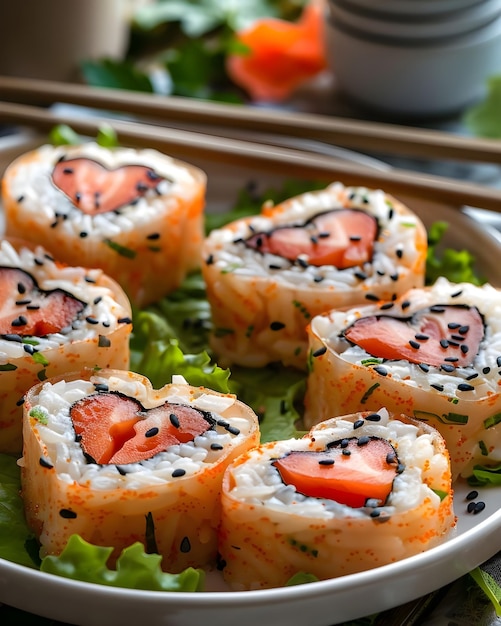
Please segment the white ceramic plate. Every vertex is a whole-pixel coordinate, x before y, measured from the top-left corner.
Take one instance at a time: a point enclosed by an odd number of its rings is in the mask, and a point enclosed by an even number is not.
[[[479,498],[486,503],[485,510],[476,515],[467,512],[466,495],[471,489],[460,480],[455,486],[455,511],[458,518],[457,530],[444,544],[412,558],[357,574],[311,584],[271,590],[243,592],[219,591],[224,588],[217,573],[208,574],[209,591],[198,593],[149,592],[114,588],[79,582],[46,574],[0,559],[0,600],[11,605],[49,618],[83,626],[121,626],[146,622],[151,626],[198,626],[201,622],[223,626],[254,626],[259,623],[277,626],[299,626],[307,621],[310,626],[329,626],[395,607],[433,591],[464,575],[501,550],[501,487],[480,489]],[[501,286],[501,269],[498,261],[501,250],[501,243],[496,233],[457,209],[431,202],[414,201],[403,198],[423,219],[427,225],[438,219],[450,222],[446,245],[470,249],[476,256],[480,270],[490,282]],[[199,162],[209,175],[209,209],[219,211],[231,205],[237,192],[249,181],[253,181],[263,188],[280,185],[281,179],[261,171],[225,166],[223,171],[217,164]],[[12,137],[0,140],[0,172],[18,154],[33,145],[33,140]],[[352,152],[330,148],[341,159],[357,160],[361,158]]]

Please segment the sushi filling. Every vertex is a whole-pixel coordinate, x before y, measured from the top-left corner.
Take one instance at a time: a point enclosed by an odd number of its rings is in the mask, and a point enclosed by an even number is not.
[[[362,265],[372,261],[374,242],[377,238],[379,229],[377,221],[373,216],[357,209],[335,209],[315,215],[303,224],[283,225],[271,231],[256,233],[244,241],[246,246],[259,252],[277,255],[294,263],[299,258],[305,263],[316,266],[331,265],[340,270]]]
[[[55,383],[46,382],[35,399],[30,413],[37,421],[36,428],[44,449],[43,455],[55,468],[59,479],[69,483],[74,481],[99,489],[127,488],[137,489],[153,482],[164,483],[195,474],[208,465],[216,463],[247,436],[251,427],[246,419],[232,414],[236,398],[191,391],[186,383],[173,385],[167,397],[150,399],[143,387],[114,376],[105,378],[97,374],[89,380],[60,381]],[[94,426],[104,418],[104,423],[96,433],[93,428],[83,429],[83,422],[90,419]],[[103,463],[95,462],[99,454],[103,454]],[[133,457],[139,451],[143,458]],[[95,452],[98,445],[101,453]]]
[[[484,336],[484,324],[482,316],[476,307],[465,305],[438,304],[416,311],[411,317],[405,318],[386,315],[372,315],[358,319],[341,333],[350,343],[360,346],[373,356],[387,360],[399,360],[404,358],[410,362],[445,368],[467,367],[472,365]]]
[[[43,248],[31,249],[24,247],[18,251],[6,239],[0,242],[0,279],[7,294],[3,301],[0,322],[0,361],[19,358],[29,350],[39,352],[55,348],[65,344],[93,338],[98,334],[105,336],[111,333],[124,322],[130,323],[129,312],[119,305],[110,289],[97,284],[103,274],[101,270],[67,266],[62,266],[54,261]]]
[[[341,290],[348,290],[363,284],[367,286],[391,285],[410,273],[420,253],[414,242],[419,222],[417,216],[401,214],[391,207],[383,191],[352,187],[348,201],[345,196],[348,190],[338,182],[323,191],[305,194],[292,199],[287,209],[270,217],[261,214],[248,221],[240,220],[235,230],[222,228],[211,233],[211,241],[216,251],[209,260],[222,272],[232,272],[238,275],[269,278],[270,274],[280,283],[292,285],[306,285],[315,289],[335,288]],[[355,215],[365,223],[362,230],[359,224],[351,233],[348,226],[343,226],[341,241],[328,243],[334,231],[333,225],[321,226],[324,220],[329,221],[336,215],[346,215],[348,223]],[[286,238],[293,237],[294,254],[287,250]],[[298,254],[297,244],[303,245],[303,252]]]
[[[398,420],[390,420],[386,408],[377,412],[381,419],[377,422],[364,421],[362,426],[357,426],[357,438],[353,439],[354,422],[341,418],[337,419],[335,427],[318,428],[306,438],[280,441],[266,451],[250,451],[247,462],[232,467],[231,496],[237,500],[242,500],[250,504],[265,505],[273,510],[324,519],[337,518],[363,518],[370,517],[381,520],[416,507],[427,498],[439,507],[441,497],[435,492],[444,487],[439,481],[448,473],[449,458],[440,452],[433,435],[421,432],[417,426]],[[277,459],[286,459],[292,454],[294,458],[299,454],[309,456],[309,470],[325,457],[329,446],[339,447],[341,454],[346,441],[351,441],[347,448],[351,450],[365,439],[370,440],[379,440],[386,454],[372,455],[389,472],[382,482],[375,471],[367,470],[368,482],[387,484],[379,491],[361,489],[354,506],[341,501],[348,496],[325,497],[326,493],[311,496],[302,492],[303,484],[299,488],[292,482],[285,483],[277,466]],[[315,468],[315,472],[334,472],[344,459],[336,458],[333,466],[325,465]],[[353,489],[346,481],[356,479],[354,475],[343,481],[343,491],[347,494]],[[385,491],[391,482],[391,488],[387,496]]]
[[[329,499],[354,508],[366,506],[374,507],[384,505],[387,501],[392,489],[394,479],[397,473],[403,471],[394,448],[389,442],[381,438],[364,436],[359,438],[354,437],[346,438],[329,443],[324,451],[294,451],[273,462],[285,485],[292,485],[305,496]]]
[[[378,305],[354,308],[347,312],[335,311],[316,317],[312,323],[313,333],[321,339],[325,346],[345,361],[365,368],[370,367],[385,375],[412,387],[433,388],[453,397],[459,391],[467,394],[468,399],[499,391],[501,360],[501,317],[497,314],[501,303],[501,292],[489,285],[478,287],[468,283],[460,284],[451,283],[440,277],[432,287],[421,290],[412,290],[393,303],[392,311],[401,318],[390,320],[391,328],[378,325],[384,319]],[[443,335],[431,337],[430,333],[405,322],[415,314],[420,318],[429,316],[429,311],[433,314],[434,320],[443,330]],[[430,352],[427,346],[430,341],[435,345]],[[362,331],[355,342],[357,328]],[[388,344],[394,353],[388,352]],[[378,329],[383,330],[380,338]],[[360,341],[362,334],[367,338]],[[383,346],[379,351],[377,343]]]
[[[52,227],[78,238],[83,232],[90,238],[114,237],[123,232],[130,232],[178,206],[179,197],[185,197],[193,182],[193,175],[173,159],[152,150],[139,151],[125,148],[110,150],[91,141],[80,146],[44,146],[39,149],[39,157],[25,164],[11,180],[11,192],[13,197],[22,199],[23,208],[27,216],[38,224],[50,223]],[[98,186],[88,179],[90,163],[95,163],[102,179]],[[136,173],[123,184],[121,170],[127,172],[130,167],[141,170],[129,170]],[[86,165],[85,172],[79,169],[84,161]],[[82,183],[74,183],[78,173]]]

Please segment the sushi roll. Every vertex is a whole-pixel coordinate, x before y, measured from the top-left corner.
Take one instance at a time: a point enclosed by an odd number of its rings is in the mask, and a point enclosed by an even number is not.
[[[31,386],[49,377],[84,366],[97,367],[129,368],[129,341],[132,328],[130,302],[119,285],[100,270],[67,266],[58,262],[41,246],[32,246],[21,241],[2,239],[0,243],[0,289],[3,294],[0,321],[0,452],[19,454],[22,447],[22,404],[24,395]]]
[[[305,437],[264,444],[240,457],[229,466],[224,476],[222,502],[223,508],[219,548],[223,577],[234,590],[245,590],[283,586],[298,573],[310,574],[321,580],[355,573],[381,566],[423,552],[444,540],[455,526],[449,457],[443,439],[437,431],[428,425],[400,414],[395,416],[382,407],[378,412],[365,412],[329,419],[313,428]]]
[[[204,243],[202,268],[213,319],[211,346],[223,366],[235,364],[252,367],[260,367],[273,362],[305,369],[308,345],[306,327],[312,317],[329,309],[350,306],[369,301],[394,298],[410,288],[423,286],[427,245],[426,231],[420,219],[401,203],[380,190],[346,187],[339,183],[333,183],[325,189],[302,194],[275,206],[264,205],[260,215],[237,220],[210,233]]]
[[[21,467],[22,494],[28,523],[40,541],[42,555],[59,554],[72,534],[77,534],[90,543],[115,548],[112,558],[116,558],[122,549],[140,540],[148,552],[154,551],[164,556],[163,565],[169,572],[177,573],[188,567],[201,567],[215,562],[217,551],[217,530],[220,514],[220,491],[223,472],[230,460],[259,443],[258,421],[253,411],[230,394],[223,394],[201,387],[192,387],[181,377],[158,390],[153,389],[149,380],[133,372],[103,369],[99,371],[87,370],[40,383],[28,392],[24,407],[24,446]]]
[[[129,148],[106,148],[92,142],[76,146],[58,146],[46,145],[19,157],[7,167],[3,178],[2,191],[7,235],[27,238],[44,246],[61,260],[72,265],[86,264],[90,267],[99,267],[122,286],[135,306],[141,307],[161,298],[179,286],[185,275],[200,266],[200,248],[203,237],[203,213],[205,198],[206,174],[197,168],[150,149],[140,150]]]
[[[375,409],[382,405],[393,411],[406,413],[429,423],[441,432],[450,451],[454,477],[470,475],[473,464],[498,464],[501,460],[501,291],[488,284],[479,287],[469,283],[455,284],[441,277],[432,287],[411,290],[391,304],[391,309],[384,305],[368,305],[343,311],[331,311],[313,319],[309,328],[310,369],[307,380],[305,419],[306,426],[310,427],[326,418],[358,410]]]

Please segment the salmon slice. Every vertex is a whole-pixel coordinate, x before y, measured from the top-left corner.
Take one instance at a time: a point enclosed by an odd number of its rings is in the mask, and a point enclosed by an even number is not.
[[[298,492],[306,496],[329,499],[354,508],[364,507],[368,500],[373,500],[379,506],[385,503],[392,489],[393,481],[398,470],[398,460],[394,449],[388,441],[375,437],[360,437],[341,440],[330,444],[325,451],[294,451],[272,462],[278,470],[284,483],[294,485]]]
[[[187,406],[168,402],[153,409],[146,409],[135,399],[116,392],[105,392],[85,397],[71,406],[70,413],[75,432],[86,455],[99,464],[125,464],[138,462],[149,458],[173,445],[192,441],[196,436],[201,435],[214,426],[214,422],[206,413]]]
[[[163,178],[150,168],[142,165],[127,165],[111,170],[91,159],[81,157],[60,161],[55,165],[52,175],[52,181],[81,211],[87,214],[94,215],[117,210],[122,207],[132,204],[144,195],[148,190],[156,188]]]
[[[0,335],[6,335],[33,336],[40,337],[59,332],[70,325],[84,309],[86,304],[63,290],[59,289],[47,291],[40,289],[35,279],[28,273],[21,269],[9,267],[0,267],[0,289],[2,293],[0,308]]]
[[[372,259],[373,247],[378,231],[378,224],[374,217],[360,210],[352,209],[335,209],[316,216],[302,225],[292,226],[281,226],[268,233],[263,232],[254,234],[244,242],[247,246],[263,253],[269,253],[280,256],[290,261],[294,261],[303,254],[308,263],[315,266],[330,265],[340,269],[363,265]]]
[[[360,318],[344,331],[344,335],[348,341],[359,346],[374,357],[392,360],[403,359],[413,363],[427,364],[431,366],[466,367],[472,364],[484,335],[484,323],[482,315],[476,307],[465,305],[446,305],[438,304],[431,307],[419,310],[409,318],[398,318],[386,315],[376,315]]]

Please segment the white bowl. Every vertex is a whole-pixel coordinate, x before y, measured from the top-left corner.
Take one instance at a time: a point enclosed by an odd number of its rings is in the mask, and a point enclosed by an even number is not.
[[[501,15],[501,0],[486,0],[471,7],[452,11],[444,15],[432,16],[425,19],[397,19],[396,15],[388,19],[382,14],[370,14],[356,9],[350,9],[344,0],[332,0],[327,9],[330,14],[330,18],[347,27],[355,29],[360,35],[380,36],[397,39],[426,40],[437,38],[459,36],[483,27],[497,18]],[[402,0],[399,4],[409,4]]]
[[[358,36],[351,30],[345,29],[334,20],[327,20],[326,27],[328,56],[339,90],[355,101],[372,109],[401,117],[428,117],[456,113],[478,100],[485,94],[487,79],[501,70],[501,17],[485,27],[467,35],[427,46],[406,41],[399,44],[394,42],[373,40]]]
[[[344,0],[345,5],[369,10],[373,13],[393,14],[397,16],[406,16],[411,19],[414,16],[434,16],[472,7],[486,2],[488,0]]]

